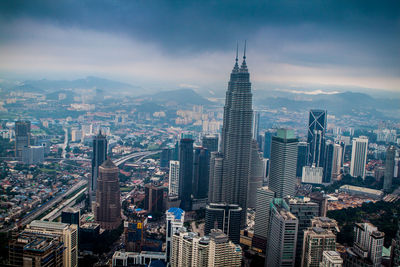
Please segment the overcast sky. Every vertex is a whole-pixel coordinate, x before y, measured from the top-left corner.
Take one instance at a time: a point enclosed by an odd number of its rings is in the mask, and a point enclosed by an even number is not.
[[[335,89],[368,88],[400,92],[400,1],[316,1],[312,0],[300,1],[147,1],[98,0],[32,1],[0,1],[0,78],[37,79],[73,79],[93,75],[122,81],[146,88],[169,89],[183,87],[216,91],[225,89],[233,65],[237,40],[242,53],[244,39],[248,44],[247,60],[254,90],[272,89],[285,91],[295,89],[331,91]]]

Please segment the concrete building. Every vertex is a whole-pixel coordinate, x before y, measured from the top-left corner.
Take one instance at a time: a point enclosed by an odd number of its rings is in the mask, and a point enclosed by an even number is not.
[[[256,209],[254,231],[254,235],[252,241],[252,246],[265,252],[266,250],[269,230],[270,216],[270,207],[275,194],[274,192],[270,190],[267,186],[257,189],[256,198]]]
[[[198,266],[208,266],[209,238],[205,237],[200,238],[197,233],[189,232],[183,229],[174,234],[172,238],[173,246],[173,250],[170,263],[172,267]]]
[[[211,155],[212,152],[217,152],[218,150],[218,135],[207,135],[202,137],[202,147],[207,149]]]
[[[394,168],[396,152],[396,148],[393,146],[389,146],[386,152],[385,168],[384,177],[384,182],[383,189],[386,191],[390,190],[392,186],[392,180],[394,176]]]
[[[219,229],[229,236],[229,239],[236,244],[239,244],[240,240],[240,223],[243,210],[239,205],[235,204],[213,203],[209,203],[206,208],[204,234],[209,235],[212,229]]]
[[[313,202],[308,198],[304,197],[303,198],[297,197],[290,197],[285,199],[286,203],[289,205],[290,211],[298,220],[298,228],[296,246],[296,253],[295,266],[300,266],[301,264],[304,232],[307,228],[311,227],[311,222],[313,218],[319,216],[319,207],[317,203]]]
[[[311,219],[311,227],[316,227],[331,231],[335,234],[336,234],[340,231],[339,228],[337,221],[333,219],[326,217],[313,217],[315,218]]]
[[[230,241],[227,235],[220,230],[213,230],[210,234],[209,252],[208,265],[210,267],[233,267],[235,266],[240,267],[242,258],[242,251],[240,246],[235,244]]]
[[[145,194],[144,205],[144,209],[151,213],[157,212],[161,213],[165,211],[164,208],[164,187],[150,183],[145,185]]]
[[[381,266],[382,258],[382,253],[384,238],[384,233],[379,231],[376,227],[369,223],[357,223],[354,228],[354,238],[353,247],[348,249],[345,255],[344,262],[344,266],[369,266],[376,267]]]
[[[351,158],[350,175],[354,177],[360,177],[365,180],[365,171],[366,163],[368,148],[368,138],[364,136],[360,136],[359,138],[354,138],[352,142],[352,154]]]
[[[39,164],[44,162],[44,147],[42,146],[26,146],[28,147],[24,147],[22,151],[22,162],[25,164]]]
[[[265,267],[274,266],[295,266],[296,244],[298,228],[298,219],[290,212],[290,208],[284,200],[280,198],[275,198],[271,204],[271,211],[269,235],[266,254]]]
[[[210,164],[209,185],[208,200],[209,203],[217,203],[222,202],[222,189],[223,167],[223,158],[222,153],[218,152],[213,152],[211,153]]]
[[[169,181],[168,194],[170,195],[174,195],[178,196],[179,194],[179,161],[171,160],[169,163]]]
[[[114,267],[120,267],[143,266],[160,266],[158,265],[151,265],[155,262],[160,261],[164,263],[167,263],[165,253],[162,252],[144,251],[140,253],[134,252],[127,252],[117,251],[113,254],[111,266]]]
[[[298,141],[294,134],[294,130],[281,129],[277,129],[277,136],[272,137],[271,153],[270,166],[269,185],[269,189],[275,192],[277,198],[282,198],[288,196],[294,196],[295,191],[296,177],[297,151],[297,147]]]
[[[179,229],[183,227],[185,212],[185,211],[179,208],[174,207],[169,209],[168,209],[166,213],[166,253],[167,261],[169,261],[172,253],[172,237]]]
[[[302,256],[302,262],[301,267],[319,267],[322,260],[324,251],[336,251],[336,235],[332,231],[324,229],[317,227],[311,227],[304,231],[304,236]]]
[[[6,266],[24,266],[47,267],[59,267],[66,266],[67,260],[64,259],[64,244],[60,235],[43,233],[38,233],[27,231],[23,231],[9,242],[9,263],[11,264]]]
[[[343,265],[343,259],[341,258],[339,253],[335,251],[323,251],[323,254],[322,261],[319,266],[320,267],[342,267]]]
[[[339,144],[334,144],[333,156],[332,161],[331,180],[331,182],[333,182],[337,181],[341,172],[342,158],[343,158],[342,154],[343,150],[341,145]]]
[[[119,180],[118,176],[119,170],[117,166],[108,158],[99,168],[99,175],[97,185],[96,200],[95,221],[99,223],[103,229],[109,230],[116,229],[121,223],[121,208],[120,193]]]
[[[302,183],[315,184],[319,184],[319,185],[323,183],[323,168],[321,167],[308,166],[304,166],[303,168],[302,175]]]
[[[22,157],[22,152],[24,147],[26,147],[30,146],[31,132],[31,125],[30,121],[16,121],[15,124],[15,157]]]
[[[349,194],[355,195],[359,195],[373,198],[377,199],[381,199],[382,198],[384,193],[380,190],[373,189],[362,187],[355,186],[349,185],[344,185],[339,188],[340,193],[341,192],[345,192]]]
[[[78,227],[79,229],[80,223],[80,210],[78,209],[71,208],[67,208],[61,212],[61,222],[63,223],[72,224],[76,224]]]
[[[63,267],[78,267],[78,226],[74,224],[69,225],[69,224],[53,222],[41,221],[35,220],[29,224],[25,230],[25,232],[29,232],[34,233],[55,235],[59,236],[64,245],[63,258]]]

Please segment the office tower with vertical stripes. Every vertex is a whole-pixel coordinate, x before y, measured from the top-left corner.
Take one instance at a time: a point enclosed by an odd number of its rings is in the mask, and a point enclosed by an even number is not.
[[[278,129],[277,136],[272,137],[270,168],[269,185],[269,189],[276,193],[276,197],[281,198],[289,196],[294,196],[295,192],[296,176],[297,152],[298,140],[295,136],[293,130],[282,129]]]
[[[194,140],[189,138],[185,138],[180,140],[179,149],[179,163],[180,167],[179,174],[179,197],[181,201],[180,206],[183,210],[188,211],[192,210],[192,201],[191,197],[192,193],[193,169],[193,144]]]
[[[385,168],[384,177],[384,182],[383,189],[386,191],[390,190],[392,186],[392,180],[394,176],[394,166],[395,160],[396,148],[393,146],[389,146],[386,152]]]
[[[365,172],[367,156],[368,148],[368,138],[365,136],[361,136],[358,138],[354,138],[352,144],[352,154],[351,158],[350,175],[354,177],[360,177],[365,180]]]
[[[99,168],[106,159],[107,157],[107,140],[105,135],[102,135],[101,130],[98,135],[94,137],[93,138],[93,143],[92,164],[91,177],[90,177],[88,185],[89,189],[88,191],[89,195],[89,208],[93,207],[92,206],[92,202],[94,202],[96,198],[97,182],[99,174]]]
[[[224,109],[221,146],[221,151],[224,158],[223,163],[222,186],[222,201],[228,204],[238,204],[245,213],[247,208],[247,203],[248,181],[250,170],[250,157],[252,134],[252,119],[253,115],[252,104],[252,97],[250,77],[247,67],[245,54],[244,52],[243,61],[240,68],[239,68],[237,55],[235,64],[230,76]],[[243,213],[241,226],[245,225],[245,217]]]
[[[309,114],[308,135],[307,142],[309,146],[308,155],[308,165],[310,166],[314,165],[316,167],[323,167],[324,160],[325,140],[325,136],[327,120],[327,111],[325,110],[312,109]]]

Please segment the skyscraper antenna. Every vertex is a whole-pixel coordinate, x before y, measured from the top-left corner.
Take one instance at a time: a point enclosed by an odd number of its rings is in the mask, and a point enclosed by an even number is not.
[[[244,48],[244,52],[243,59],[246,59],[246,39],[245,41]]]
[[[235,59],[237,63],[238,61],[238,41],[237,43],[236,55],[236,59]]]

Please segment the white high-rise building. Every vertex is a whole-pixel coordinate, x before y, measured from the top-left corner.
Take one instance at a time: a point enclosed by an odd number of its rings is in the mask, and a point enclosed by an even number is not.
[[[166,224],[167,222],[166,229],[166,248],[167,260],[169,260],[171,256],[172,250],[172,236],[176,233],[177,233],[179,229],[183,227],[184,219],[185,212],[181,209],[176,207],[175,207],[168,209],[166,212]]]
[[[321,261],[320,266],[321,267],[342,267],[343,265],[343,259],[341,258],[339,253],[335,251],[323,251],[322,263]]]
[[[266,244],[268,239],[268,235],[270,218],[270,206],[275,194],[275,193],[266,186],[257,189],[256,198],[256,210],[254,230],[254,234],[252,246],[262,250],[262,251],[266,251]]]
[[[364,179],[365,179],[365,171],[366,163],[368,148],[368,138],[364,136],[360,136],[359,138],[354,138],[352,144],[352,155],[351,160],[350,175],[354,177],[358,177],[359,176]]]
[[[384,233],[379,231],[377,227],[369,223],[357,223],[354,228],[355,235],[354,236],[354,243],[353,250],[359,257],[364,258],[368,258],[372,262],[374,267],[381,266],[382,258],[382,253],[384,238]]]
[[[331,174],[331,181],[333,182],[337,180],[340,173],[342,161],[342,146],[339,144],[334,144],[333,157],[332,167]]]
[[[169,171],[169,184],[168,191],[169,195],[179,195],[179,167],[180,169],[179,161],[175,161],[171,160],[170,162]]]
[[[64,253],[64,257],[63,266],[66,267],[78,267],[78,226],[74,224],[71,224],[52,222],[35,220],[28,225],[25,231],[30,232],[48,234],[55,234],[61,237],[65,247]]]

